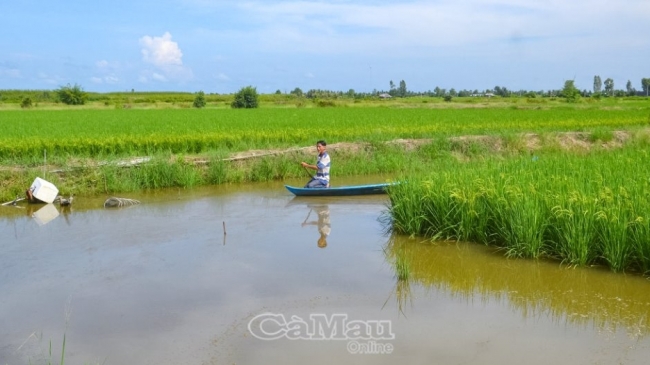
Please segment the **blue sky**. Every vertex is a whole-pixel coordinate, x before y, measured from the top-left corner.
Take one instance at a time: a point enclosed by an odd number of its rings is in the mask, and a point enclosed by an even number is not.
[[[288,92],[295,88],[362,91],[387,90],[391,79],[396,85],[403,79],[410,91],[433,91],[434,87],[479,90],[502,86],[512,90],[544,90],[561,88],[565,80],[572,79],[578,88],[592,90],[594,75],[614,79],[616,89],[624,89],[628,79],[640,91],[642,78],[650,76],[650,0],[472,0],[398,1],[366,0],[301,1],[119,0],[108,1],[50,0],[4,1],[0,18],[0,89],[54,89],[66,84],[78,84],[88,91],[177,91],[231,93],[251,84],[261,93]]]

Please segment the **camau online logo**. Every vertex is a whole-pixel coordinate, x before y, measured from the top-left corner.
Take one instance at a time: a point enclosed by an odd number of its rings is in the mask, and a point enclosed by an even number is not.
[[[379,341],[395,340],[391,320],[349,320],[347,314],[310,314],[307,320],[295,315],[287,319],[283,314],[263,313],[253,318],[248,324],[248,329],[253,336],[261,340],[277,340],[283,338],[291,340],[331,340],[348,341],[347,348],[350,353],[357,354],[389,354],[393,352],[392,344]]]

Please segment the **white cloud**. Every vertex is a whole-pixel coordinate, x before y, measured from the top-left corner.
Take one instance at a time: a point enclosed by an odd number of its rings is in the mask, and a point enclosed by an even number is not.
[[[162,37],[157,37],[145,36],[140,39],[140,45],[143,47],[141,51],[144,61],[152,64],[157,67],[164,68],[168,66],[182,66],[182,57],[183,55],[177,43],[173,41],[170,32],[165,32]]]
[[[166,77],[164,75],[157,73],[154,72],[151,76],[154,80],[159,81],[165,82],[168,81]]]
[[[146,72],[145,79],[165,82],[170,81],[185,81],[193,79],[193,73],[191,69],[183,66],[182,58],[183,54],[180,48],[176,42],[172,41],[172,36],[169,32],[165,32],[162,37],[143,36],[139,41],[142,47],[141,51],[144,62],[151,64],[157,68],[159,72]]]
[[[563,40],[575,43],[589,39],[591,48],[596,48],[600,37],[614,35],[618,38],[628,39],[642,37],[644,19],[650,18],[650,3],[646,0],[623,0],[616,2],[605,0],[474,0],[460,1],[452,0],[426,1],[422,0],[395,2],[373,1],[255,1],[239,3],[242,19],[250,23],[254,33],[240,34],[241,37],[262,47],[280,52],[300,50],[315,53],[367,52],[372,51],[389,55],[394,52],[409,53],[420,56],[434,54],[441,47],[484,45],[489,42],[513,45],[531,44],[557,48],[564,45],[552,46]],[[630,24],[634,24],[636,31],[630,30]]]
[[[98,77],[92,77],[90,78],[91,82],[98,84],[102,84],[103,82],[102,78]]]

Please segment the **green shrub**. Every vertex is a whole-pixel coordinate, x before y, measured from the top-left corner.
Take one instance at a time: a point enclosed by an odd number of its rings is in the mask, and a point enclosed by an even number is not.
[[[566,80],[564,86],[562,90],[562,96],[566,98],[566,101],[570,103],[574,103],[578,101],[580,97],[580,91],[575,87],[574,82],[573,80]]]
[[[31,108],[33,105],[32,99],[30,97],[26,97],[22,99],[21,104],[21,108]]]
[[[69,83],[68,85],[60,87],[56,92],[60,101],[68,105],[84,105],[88,97],[86,92],[84,92],[80,85],[75,84],[73,87]]]
[[[196,95],[196,96],[193,102],[193,107],[197,108],[201,108],[205,107],[206,103],[205,99],[205,95],[203,91],[199,91]]]
[[[244,87],[237,92],[231,105],[232,108],[258,108],[258,95],[255,87],[248,86]]]
[[[336,105],[336,103],[332,100],[318,100],[315,104],[319,107],[335,107]]]

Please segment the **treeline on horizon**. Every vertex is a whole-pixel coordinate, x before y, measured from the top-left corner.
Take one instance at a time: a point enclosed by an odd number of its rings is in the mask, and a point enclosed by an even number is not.
[[[503,86],[496,86],[491,89],[457,90],[453,88],[448,89],[436,87],[432,90],[422,91],[409,91],[403,79],[396,86],[391,79],[388,90],[374,90],[370,92],[358,92],[353,89],[346,91],[341,91],[318,89],[312,89],[305,91],[298,87],[285,94],[279,89],[270,94],[259,94],[272,100],[278,97],[317,99],[337,99],[341,98],[356,99],[367,99],[385,97],[437,97],[441,98],[458,97],[496,96],[503,97],[525,97],[529,98],[544,97],[566,97],[567,84],[561,89],[539,90],[511,90]],[[94,102],[125,100],[142,103],[152,102],[192,102],[196,97],[197,93],[204,93],[207,102],[225,102],[230,101],[235,93],[214,93],[170,91],[136,91],[132,88],[131,91],[113,92],[89,92],[83,91],[86,96],[86,101]],[[613,80],[609,78],[602,82],[600,76],[595,76],[592,90],[585,89],[581,90],[574,86],[573,81],[568,80],[572,88],[582,97],[609,97],[650,96],[650,78],[641,78],[642,89],[638,91],[628,79],[625,89],[616,89]],[[34,102],[61,102],[58,91],[67,87],[62,85],[60,89],[48,90],[27,90],[12,89],[0,90],[0,103],[22,103],[27,97]],[[75,84],[73,88],[84,90],[80,85]]]

